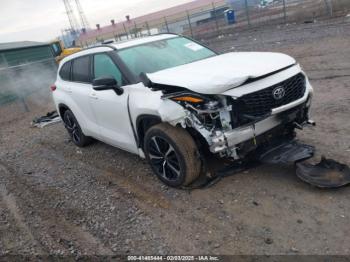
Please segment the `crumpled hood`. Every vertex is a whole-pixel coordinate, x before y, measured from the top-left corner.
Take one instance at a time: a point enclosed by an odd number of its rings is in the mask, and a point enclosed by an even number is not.
[[[287,55],[279,53],[259,52],[236,52],[234,53],[227,53],[191,63],[163,70],[153,73],[147,74],[148,78],[154,83],[175,86],[183,87],[198,93],[207,94],[219,94],[238,86],[244,83],[247,79],[260,77],[292,65],[296,63],[294,59]]]

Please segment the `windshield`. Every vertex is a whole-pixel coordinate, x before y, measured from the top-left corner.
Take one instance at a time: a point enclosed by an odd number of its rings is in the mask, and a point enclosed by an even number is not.
[[[165,69],[174,67],[200,60],[216,55],[213,51],[186,38],[180,37],[176,37],[174,38],[166,39],[148,43],[124,49],[117,51],[121,59],[136,76],[139,76],[141,72],[147,73],[151,73]]]

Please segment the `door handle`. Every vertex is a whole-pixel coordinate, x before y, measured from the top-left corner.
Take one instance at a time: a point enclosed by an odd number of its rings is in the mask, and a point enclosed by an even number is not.
[[[66,89],[68,93],[72,93],[72,89],[69,87]]]
[[[97,94],[95,93],[91,93],[90,96],[90,98],[97,100],[98,98]]]

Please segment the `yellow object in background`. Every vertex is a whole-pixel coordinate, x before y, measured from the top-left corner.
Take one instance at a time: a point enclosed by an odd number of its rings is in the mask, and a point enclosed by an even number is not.
[[[80,47],[65,48],[63,42],[61,41],[53,41],[51,43],[54,55],[55,55],[55,59],[57,63],[57,64],[64,58],[74,53],[81,51],[83,49]]]

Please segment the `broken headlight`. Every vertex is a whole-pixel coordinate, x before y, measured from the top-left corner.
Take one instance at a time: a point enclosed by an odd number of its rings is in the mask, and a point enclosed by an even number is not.
[[[170,99],[178,103],[188,110],[200,123],[202,126],[208,130],[213,130],[217,128],[221,129],[224,128],[226,129],[229,128],[231,120],[229,111],[233,108],[226,105],[226,99],[222,96],[208,95],[204,96],[200,94],[188,93],[181,93],[166,96],[166,98]]]
[[[200,94],[188,93],[181,92],[181,93],[174,94],[163,96],[163,98],[167,98],[176,102],[182,105],[186,108],[195,110],[199,113],[209,113],[218,111],[221,106],[221,102],[217,100],[215,96],[204,96]]]

